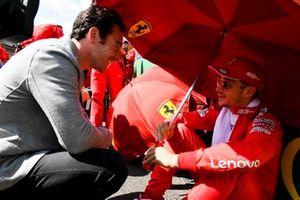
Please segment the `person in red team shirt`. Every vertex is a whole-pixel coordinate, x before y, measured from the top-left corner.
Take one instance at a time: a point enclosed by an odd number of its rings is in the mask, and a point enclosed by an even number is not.
[[[109,127],[109,117],[110,115],[107,110],[105,103],[105,99],[106,91],[108,91],[110,99],[109,104],[114,100],[119,92],[124,86],[124,72],[121,65],[120,60],[116,60],[108,65],[108,66],[104,72],[99,71],[92,68],[91,75],[91,85],[92,95],[90,113],[90,120],[92,124],[98,127],[103,125],[103,122],[106,122],[105,126]]]
[[[218,75],[216,89],[218,106],[213,106],[192,112],[181,112],[177,118],[165,122],[158,126],[155,132],[158,141],[163,141],[162,146],[151,147],[145,154],[143,164],[156,164],[144,193],[139,198],[156,200],[162,199],[164,192],[172,185],[172,177],[177,169],[189,170],[195,181],[195,185],[186,195],[185,199],[204,199],[208,200],[225,199],[235,200],[244,199],[269,200],[273,199],[278,176],[282,137],[283,132],[279,121],[263,107],[258,97],[264,84],[264,77],[261,67],[255,62],[247,58],[238,56],[228,62],[220,63],[209,68]],[[202,140],[195,134],[194,129],[213,131],[211,146],[206,146]]]

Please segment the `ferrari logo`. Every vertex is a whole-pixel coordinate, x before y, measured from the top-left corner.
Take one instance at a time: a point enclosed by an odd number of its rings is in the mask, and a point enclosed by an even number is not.
[[[159,109],[158,110],[158,111],[163,117],[167,119],[168,118],[174,114],[177,110],[176,106],[175,106],[171,100],[167,100],[167,101],[160,105]]]
[[[151,27],[149,23],[148,22],[144,20],[141,20],[137,22],[137,23],[130,27],[128,35],[129,38],[134,38],[139,37],[148,33],[151,31]]]

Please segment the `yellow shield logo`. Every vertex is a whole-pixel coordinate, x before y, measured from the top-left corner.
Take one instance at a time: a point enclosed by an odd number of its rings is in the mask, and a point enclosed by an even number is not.
[[[158,110],[158,111],[162,117],[163,116],[166,119],[173,115],[177,110],[176,106],[175,106],[171,100],[168,100],[166,101],[160,105],[159,109]]]
[[[151,32],[151,27],[149,23],[148,22],[144,20],[140,20],[129,29],[128,37],[130,38],[134,38],[139,37],[148,33]]]

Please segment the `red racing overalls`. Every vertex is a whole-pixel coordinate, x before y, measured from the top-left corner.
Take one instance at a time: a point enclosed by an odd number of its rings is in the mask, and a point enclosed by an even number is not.
[[[185,199],[203,199],[207,200],[224,199],[238,200],[243,199],[269,200],[273,199],[278,175],[283,132],[279,122],[275,117],[259,107],[248,109],[236,109],[239,115],[228,142],[207,147],[197,134],[192,130],[199,129],[212,131],[219,113],[217,109],[210,107],[210,108],[187,113],[181,113],[176,121],[177,127],[172,138],[164,143],[164,147],[173,152],[179,154],[178,163],[179,169],[188,170],[191,174],[195,181],[195,185],[186,195]],[[156,165],[151,175],[151,178],[142,197],[154,200],[162,199],[164,192],[172,185],[172,178],[177,169],[171,168],[166,168]]]

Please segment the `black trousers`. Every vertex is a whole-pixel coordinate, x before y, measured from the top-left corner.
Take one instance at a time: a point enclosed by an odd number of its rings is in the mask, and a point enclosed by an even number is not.
[[[59,152],[49,153],[42,157],[26,177],[16,184],[9,188],[0,192],[0,199],[31,199],[49,199],[53,200],[66,199],[96,199],[98,200],[106,198],[118,191],[125,181],[128,175],[128,171],[126,162],[123,156],[115,151],[107,149],[93,149],[80,154],[72,155],[65,151]]]

